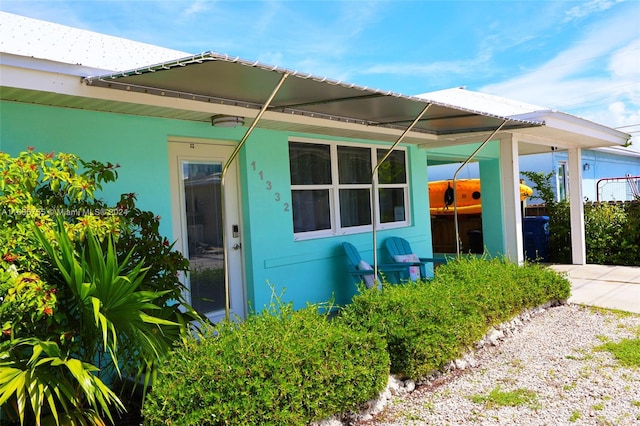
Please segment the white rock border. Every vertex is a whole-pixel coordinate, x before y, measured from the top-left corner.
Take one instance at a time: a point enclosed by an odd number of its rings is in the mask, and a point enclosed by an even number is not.
[[[472,348],[460,358],[451,361],[441,370],[435,371],[426,377],[415,381],[411,379],[403,379],[396,375],[390,375],[385,389],[380,393],[378,397],[363,404],[358,412],[349,412],[336,415],[318,422],[313,422],[308,426],[340,426],[351,425],[357,422],[371,421],[375,416],[383,411],[393,398],[411,393],[419,386],[428,385],[446,374],[477,367],[476,352],[488,346],[498,346],[505,340],[518,333],[520,329],[534,317],[543,313],[550,308],[567,304],[567,301],[552,301],[524,311],[510,320],[489,329],[483,338],[476,342]]]

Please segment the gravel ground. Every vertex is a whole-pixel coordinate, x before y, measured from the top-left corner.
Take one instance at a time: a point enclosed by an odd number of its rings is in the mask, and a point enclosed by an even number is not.
[[[640,368],[621,367],[609,352],[594,350],[605,341],[617,342],[625,338],[636,338],[640,336],[640,315],[629,315],[572,305],[561,305],[537,314],[497,346],[488,346],[475,353],[478,366],[464,370],[456,370],[417,388],[414,392],[392,399],[384,411],[368,421],[359,421],[358,425],[625,425],[640,425]],[[534,393],[534,401],[517,406],[496,406],[470,400],[474,396],[485,396],[498,387],[504,393],[521,389]]]

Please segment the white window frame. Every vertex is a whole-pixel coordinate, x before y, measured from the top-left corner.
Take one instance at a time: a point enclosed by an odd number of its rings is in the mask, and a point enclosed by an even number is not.
[[[294,241],[367,232],[371,232],[373,228],[372,224],[347,227],[341,227],[340,208],[340,189],[367,189],[371,197],[372,184],[339,184],[338,146],[344,146],[366,148],[370,150],[372,168],[378,163],[377,155],[379,150],[385,152],[388,148],[382,145],[353,143],[337,141],[326,141],[307,138],[292,138],[287,143],[297,143],[322,144],[330,146],[331,175],[332,184],[308,185],[291,185],[291,191],[296,191],[328,189],[329,193],[329,204],[331,225],[329,229],[300,232],[294,232]],[[411,225],[411,207],[409,186],[410,178],[408,153],[406,147],[397,147],[393,150],[403,152],[405,157],[405,183],[384,184],[378,183],[378,190],[375,196],[376,210],[376,229],[380,230],[406,227]],[[404,207],[404,221],[380,223],[380,196],[379,191],[383,189],[393,189],[396,188],[403,189]]]

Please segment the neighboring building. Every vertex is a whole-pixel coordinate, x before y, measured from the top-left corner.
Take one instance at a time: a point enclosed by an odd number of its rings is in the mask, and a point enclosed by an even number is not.
[[[622,148],[602,148],[590,150],[584,150],[581,157],[582,167],[582,185],[583,197],[585,201],[626,201],[635,199],[639,194],[638,179],[640,175],[640,152],[621,147]],[[520,170],[525,171],[537,171],[545,173],[553,173],[552,180],[552,185],[558,200],[564,199],[568,196],[569,190],[568,158],[566,151],[555,151],[551,153],[523,156],[520,160]],[[530,204],[541,202],[541,200],[531,199]]]
[[[0,149],[14,155],[31,145],[40,151],[72,152],[84,158],[120,164],[119,180],[102,195],[113,202],[124,192],[136,192],[140,206],[162,216],[161,229],[191,261],[192,273],[186,284],[191,287],[194,304],[214,320],[221,318],[227,303],[232,314],[245,315],[250,308],[260,310],[271,301],[272,287],[297,306],[334,299],[337,304],[347,303],[355,292],[341,243],[352,242],[366,259],[385,258],[384,239],[390,236],[405,237],[420,256],[432,256],[431,226],[426,188],[428,162],[461,158],[487,139],[486,148],[479,157],[481,178],[493,191],[485,192],[483,209],[491,213],[491,221],[483,224],[485,245],[491,254],[505,254],[518,263],[523,257],[518,182],[517,154],[543,152],[551,145],[569,150],[571,171],[581,148],[625,145],[630,135],[574,118],[562,122],[524,115],[485,114],[476,109],[366,88],[210,52],[191,55],[0,12]],[[584,263],[584,235],[579,226],[582,202],[578,204],[574,223],[574,263]],[[221,265],[227,265],[230,295],[228,301],[218,278]],[[375,165],[393,147],[392,152],[373,180]]]

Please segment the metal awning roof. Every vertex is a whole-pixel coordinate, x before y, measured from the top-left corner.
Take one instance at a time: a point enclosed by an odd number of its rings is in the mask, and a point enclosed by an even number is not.
[[[268,111],[278,113],[276,120],[273,114],[258,126],[285,129],[282,125],[275,126],[273,121],[286,122],[290,116],[304,116],[367,126],[367,128],[387,128],[405,130],[421,112],[427,104],[432,104],[428,112],[411,131],[438,136],[492,131],[505,121],[504,130],[543,125],[545,122],[500,116],[449,105],[444,103],[355,85],[232,57],[212,52],[206,52],[201,54],[168,62],[127,71],[85,78],[85,82],[89,85],[239,107],[256,111],[245,118],[253,119],[284,73],[291,75],[278,92]]]

